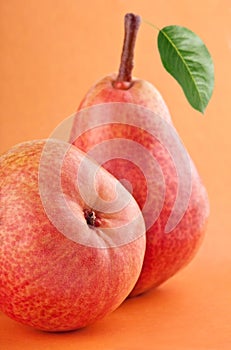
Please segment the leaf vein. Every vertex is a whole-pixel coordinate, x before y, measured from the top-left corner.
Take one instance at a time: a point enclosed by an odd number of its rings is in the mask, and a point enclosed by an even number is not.
[[[171,45],[175,50],[182,61],[192,80],[199,97],[202,106],[203,104],[203,103],[201,95],[197,87],[197,85],[193,75],[190,70],[187,64],[187,63],[184,58],[181,54],[174,42],[171,39],[164,30],[161,30],[161,31],[164,35]]]

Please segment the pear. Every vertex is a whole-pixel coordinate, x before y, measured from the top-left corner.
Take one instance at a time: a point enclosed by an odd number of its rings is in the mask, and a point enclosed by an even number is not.
[[[70,142],[92,156],[127,187],[133,195],[142,211],[146,226],[146,250],[142,270],[138,280],[130,296],[136,296],[162,284],[190,262],[195,255],[203,239],[209,214],[209,202],[206,190],[194,165],[189,155],[185,149],[173,125],[169,111],[163,98],[156,88],[150,82],[132,77],[134,47],[140,20],[139,16],[128,13],[125,17],[125,36],[119,73],[107,75],[90,88],[81,103],[74,119],[70,137]],[[174,219],[169,223],[170,218]]]
[[[0,228],[0,310],[13,319],[29,326],[46,331],[67,331],[84,327],[103,317],[117,308],[132,290],[140,274],[145,248],[145,227],[142,214],[135,200],[115,178],[90,159],[84,153],[67,143],[55,139],[30,141],[14,146],[0,157],[0,177],[1,181],[0,214],[1,223]]]

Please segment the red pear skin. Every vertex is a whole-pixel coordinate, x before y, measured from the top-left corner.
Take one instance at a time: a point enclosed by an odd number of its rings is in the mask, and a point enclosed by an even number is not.
[[[98,192],[94,195],[89,189],[89,178],[90,168],[95,166],[91,159],[87,162],[86,169],[79,183],[85,197],[81,197],[80,188],[76,184],[76,179],[81,163],[85,156],[83,152],[70,145],[62,164],[60,176],[63,191],[61,195],[54,190],[55,178],[52,166],[54,160],[58,158],[60,146],[58,141],[50,141],[50,146],[40,179],[41,156],[46,143],[43,139],[23,143],[14,147],[0,157],[1,198],[0,229],[0,310],[16,321],[46,331],[66,331],[84,327],[103,317],[117,308],[132,290],[141,271],[145,248],[145,228],[142,215],[136,202],[130,194],[122,189],[122,204],[126,204],[121,210],[113,212],[93,212],[85,200],[87,198],[97,204],[99,197],[104,199],[106,209],[114,197],[118,182],[112,175],[102,168],[98,170],[94,184]],[[47,189],[51,188],[49,205],[52,211],[50,218],[41,199],[41,189],[38,182]],[[127,226],[132,238],[120,246],[116,240],[118,232]],[[68,234],[73,230],[73,235],[71,239],[58,230],[54,224],[55,220]],[[81,239],[87,240],[88,244],[81,243]]]
[[[160,215],[151,227],[146,231],[146,251],[141,274],[130,296],[136,296],[160,285],[189,263],[197,252],[204,235],[209,214],[209,203],[206,190],[190,157],[191,177],[191,193],[187,209],[181,220],[170,233],[166,234],[164,230],[175,201],[178,189],[178,178],[174,164],[169,155],[168,151],[151,135],[147,132],[131,125],[119,124],[114,123],[91,128],[90,121],[84,120],[84,127],[89,129],[76,138],[77,132],[81,131],[82,126],[77,113],[73,123],[70,140],[73,144],[85,152],[89,151],[104,141],[116,139],[124,139],[131,140],[145,147],[161,167],[165,183],[165,199]],[[114,73],[103,78],[90,88],[79,107],[80,111],[95,105],[115,102],[135,104],[146,108],[162,118],[172,126],[171,116],[164,100],[156,88],[149,82],[138,79],[119,79]],[[132,194],[142,210],[148,192],[151,197],[158,196],[155,186],[147,189],[145,178],[136,165],[125,159],[110,159],[103,165],[109,172],[119,179],[125,179],[131,183],[133,190]],[[149,211],[144,218],[146,223],[153,213]],[[145,110],[144,119],[145,130],[149,129],[145,123]],[[116,117],[111,115],[112,123]],[[155,173],[153,173],[153,182],[155,182]]]
[[[110,102],[115,102],[130,103],[139,105],[149,109],[153,111],[169,122],[171,122],[171,117],[168,109],[161,95],[158,91],[150,82],[134,78],[131,85],[128,89],[119,89],[114,87],[113,84],[116,80],[116,74],[114,73],[103,78],[99,81],[92,87],[90,89],[82,101],[78,109],[80,110],[94,105],[99,104]]]
[[[180,222],[173,231],[168,234],[164,233],[164,229],[176,198],[178,187],[178,177],[173,163],[168,153],[163,146],[158,143],[156,139],[146,132],[129,125],[110,124],[92,129],[84,133],[74,141],[74,145],[83,151],[87,152],[104,141],[121,138],[125,138],[139,143],[149,150],[153,156],[161,166],[166,186],[165,201],[160,215],[152,227],[146,233],[146,250],[142,272],[131,295],[135,296],[161,284],[190,262],[197,251],[203,238],[209,213],[209,204],[207,194],[195,167],[191,160],[192,189],[188,208]],[[158,110],[158,115],[169,121],[170,117],[167,107],[157,90],[148,83],[135,80],[132,86],[129,90],[118,90],[113,88],[112,83],[114,79],[114,75],[103,79],[93,88],[89,91],[79,107],[82,109],[100,103],[128,101],[136,102],[136,104],[145,105],[147,100],[148,107],[154,111]],[[106,162],[103,166],[118,179],[126,179],[132,184],[133,190],[132,194],[142,210],[147,195],[147,188],[146,182],[139,169],[129,161],[124,159],[113,159]],[[71,138],[73,138],[78,124],[78,113],[74,122]],[[132,100],[133,96],[137,97]],[[151,192],[151,187],[148,191]]]

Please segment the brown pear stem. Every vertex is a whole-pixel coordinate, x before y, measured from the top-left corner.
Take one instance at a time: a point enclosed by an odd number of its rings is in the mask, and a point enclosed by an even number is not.
[[[117,82],[131,82],[132,80],[132,72],[134,65],[133,61],[134,57],[134,51],[137,34],[141,22],[141,18],[137,15],[131,14],[133,13],[129,13],[125,15],[124,27],[125,25],[125,33],[123,46],[119,71],[115,84],[115,86]]]

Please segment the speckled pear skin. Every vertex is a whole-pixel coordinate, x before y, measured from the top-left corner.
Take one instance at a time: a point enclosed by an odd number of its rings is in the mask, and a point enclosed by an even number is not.
[[[98,213],[101,227],[89,227],[86,222],[83,211],[86,206],[75,183],[76,177],[80,162],[83,158],[83,153],[72,146],[65,157],[62,169],[61,177],[63,192],[70,208],[82,223],[83,231],[78,232],[81,227],[75,226],[76,234],[89,236],[92,246],[81,244],[68,238],[59,232],[47,216],[39,194],[38,181],[38,176],[41,154],[45,144],[45,140],[37,140],[17,145],[0,157],[0,177],[1,181],[0,214],[1,223],[0,228],[0,310],[16,321],[46,331],[67,331],[84,327],[103,317],[119,306],[133,288],[141,270],[145,248],[145,230],[143,219],[137,222],[137,239],[120,246],[110,246],[103,248],[94,245],[99,236],[99,230],[110,227],[112,233],[116,234],[116,227],[133,221],[135,216],[143,217],[135,201],[131,196],[129,203],[123,210],[113,215]],[[108,201],[117,180],[101,168],[95,181],[100,193]],[[47,159],[47,180],[52,188],[53,178],[53,170],[50,166],[50,161],[56,157],[58,144],[54,141],[51,152]],[[56,194],[54,193],[53,211],[57,210]],[[61,222],[68,224],[68,219],[61,216]]]
[[[132,140],[139,143],[146,148],[157,161],[162,170],[166,186],[165,201],[159,217],[153,225],[146,231],[146,251],[142,271],[138,280],[130,296],[136,296],[158,286],[167,280],[190,262],[198,250],[204,235],[209,214],[209,202],[206,190],[191,159],[190,160],[192,183],[192,189],[188,207],[183,217],[172,232],[168,234],[163,232],[168,218],[172,210],[178,187],[178,179],[175,167],[166,149],[154,138],[148,133],[128,125],[108,124],[85,132],[75,140],[76,131],[80,127],[77,113],[73,125],[70,139],[74,145],[86,152],[106,140],[122,138]],[[79,110],[98,104],[113,102],[123,102],[136,104],[148,108],[172,125],[171,116],[163,98],[155,87],[149,82],[134,78],[129,89],[116,89],[113,85],[116,75],[112,74],[101,79],[89,90],[79,106]],[[126,179],[132,184],[133,190],[132,194],[142,210],[147,194],[147,189],[145,178],[135,164],[127,160],[121,159],[113,159],[106,162],[103,166],[118,179]],[[154,187],[148,189],[151,196],[158,196]],[[145,223],[154,213],[148,212],[145,218]],[[155,173],[152,179],[155,183]],[[111,115],[112,122],[115,116]]]
[[[113,83],[116,79],[117,75],[114,73],[105,77],[100,80],[93,86],[89,90],[85,96],[80,104],[79,109],[85,108],[93,105],[98,104],[109,102],[123,102],[137,104],[146,108],[153,110],[156,114],[161,115],[165,119],[171,123],[171,117],[168,109],[160,93],[150,82],[139,79],[134,77],[132,81],[132,86],[127,89],[117,89],[113,87]]]

